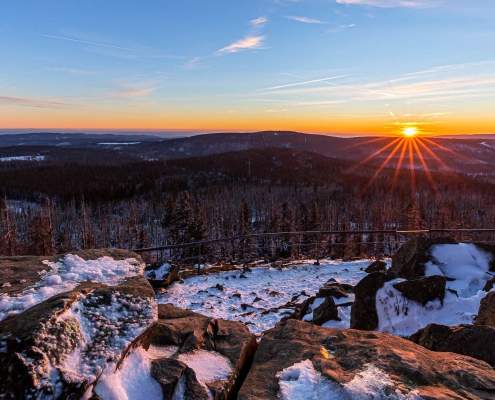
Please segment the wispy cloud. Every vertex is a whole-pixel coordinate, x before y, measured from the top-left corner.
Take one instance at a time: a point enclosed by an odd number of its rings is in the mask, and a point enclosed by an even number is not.
[[[337,4],[356,5],[361,5],[377,7],[386,8],[395,8],[399,7],[410,8],[425,8],[434,7],[439,5],[443,2],[440,0],[336,0]]]
[[[36,108],[65,108],[71,106],[70,104],[60,101],[44,99],[28,97],[4,96],[0,96],[0,104],[15,106],[27,107]]]
[[[201,61],[202,59],[202,57],[194,57],[190,59],[184,64],[184,68],[187,69],[193,69],[197,67]]]
[[[146,97],[150,95],[157,90],[160,86],[160,84],[156,82],[134,82],[132,83],[126,83],[120,84],[118,88],[112,92],[112,97],[123,98],[123,99],[140,98]]]
[[[328,77],[322,78],[302,81],[285,84],[281,85],[273,86],[261,89],[258,91],[271,91],[283,89],[287,88],[291,88],[300,86],[304,86],[328,81],[340,79],[349,76],[347,75],[337,75],[335,76]]]
[[[65,67],[49,67],[48,70],[53,72],[57,72],[64,73],[72,75],[91,75],[96,74],[96,71],[88,70],[79,68]]]
[[[264,36],[258,35],[260,36],[248,36],[244,38],[230,44],[218,50],[217,49],[217,54],[231,53],[235,53],[246,50],[258,49],[262,47],[264,40]]]
[[[109,48],[113,49],[129,51],[133,51],[133,49],[109,43],[94,41],[86,40],[81,38],[68,36],[59,35],[43,34],[42,37],[53,39],[67,41],[82,44],[99,47]]]
[[[286,16],[287,19],[298,22],[308,24],[324,24],[327,23],[321,20],[304,16]]]
[[[250,25],[254,28],[262,27],[263,26],[268,23],[268,18],[261,16],[260,17],[253,19],[250,21]]]

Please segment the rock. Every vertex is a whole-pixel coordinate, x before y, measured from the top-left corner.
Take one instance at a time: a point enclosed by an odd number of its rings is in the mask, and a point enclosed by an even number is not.
[[[486,283],[483,289],[484,291],[489,292],[495,285],[495,277],[489,279]]]
[[[0,257],[0,294],[16,295],[40,281],[42,274],[50,269],[46,262],[56,262],[63,258],[63,255],[55,256],[27,256],[5,257]],[[116,249],[94,249],[70,253],[81,257],[86,260],[93,260],[106,256],[111,257],[116,260],[121,260],[133,258],[142,263],[142,259],[138,254],[126,250]],[[9,284],[4,286],[5,282]]]
[[[224,399],[231,398],[236,393],[250,366],[257,346],[255,337],[244,324],[234,321],[218,320],[167,304],[158,306],[158,320],[139,340],[139,345],[147,350],[151,346],[160,348],[173,346],[177,350],[163,358],[152,361],[152,374],[160,383],[164,393],[174,393],[180,382],[185,386],[185,400],[208,399],[210,395],[215,399]],[[206,351],[226,358],[232,367],[232,372],[226,380],[207,383],[208,391],[198,380],[193,370],[186,365],[187,363],[180,359],[182,355],[190,355],[198,351]]]
[[[378,326],[378,316],[376,310],[376,292],[390,279],[386,274],[379,272],[374,272],[363,278],[354,288],[355,300],[351,310],[351,328],[365,330],[375,330]]]
[[[153,290],[145,278],[138,277],[127,279],[114,287],[96,283],[83,283],[71,291],[59,294],[16,315],[11,316],[0,322],[0,390],[3,399],[40,398],[78,398],[96,381],[99,374],[110,365],[119,361],[125,353],[129,344],[151,325],[156,318],[156,308]],[[83,332],[91,332],[91,337],[87,338]]]
[[[495,368],[495,328],[487,326],[465,325],[450,327],[442,325],[431,324],[409,337],[412,341],[430,350],[442,352],[449,352],[461,354],[483,360]]]
[[[313,320],[312,318],[313,323],[317,325],[321,325],[326,322],[330,320],[339,320],[338,311],[337,307],[332,297],[325,297],[323,303],[313,310]]]
[[[480,306],[477,317],[476,316],[475,323],[477,325],[486,325],[491,326],[495,328],[495,292],[490,292],[481,300]]]
[[[171,285],[171,284],[180,280],[180,267],[177,265],[171,265],[167,263],[161,265],[154,268],[146,268],[145,275],[155,289],[165,288]]]
[[[443,303],[443,300],[445,296],[446,284],[446,278],[442,276],[431,276],[402,282],[392,285],[407,298],[417,302],[425,306],[430,301],[438,299]]]
[[[238,395],[238,400],[280,400],[281,383],[290,388],[299,383],[299,390],[304,390],[307,398],[320,398],[324,392],[325,398],[360,399],[373,399],[394,398],[421,398],[425,400],[469,399],[477,400],[493,398],[495,387],[495,370],[483,361],[457,354],[433,352],[408,340],[384,333],[329,329],[295,320],[287,320],[278,325],[263,336],[255,356],[252,367]],[[315,391],[315,385],[319,385],[320,392]]]
[[[354,288],[352,285],[341,283],[332,282],[328,282],[318,290],[318,296],[323,297],[331,296],[336,298],[340,298],[347,297],[353,293]]]
[[[197,380],[195,372],[184,363],[178,360],[170,358],[161,358],[152,362],[151,367],[151,376],[159,382],[162,389],[163,399],[166,400],[173,400],[177,397],[174,397],[178,387],[182,386],[184,388],[183,397],[185,399],[209,400],[208,392]]]
[[[365,272],[369,273],[378,272],[384,272],[384,274],[387,270],[387,265],[384,261],[380,260],[376,260],[368,266],[365,270]]]
[[[430,239],[423,237],[417,237],[404,244],[392,257],[392,265],[388,272],[391,276],[407,279],[413,279],[423,277],[425,274],[425,265],[430,259],[430,247],[437,244],[457,244],[455,240],[449,238],[435,239]]]
[[[481,243],[475,243],[477,247],[481,248],[481,249],[490,254],[491,254],[491,258],[489,270],[492,272],[495,272],[495,245],[491,244]]]

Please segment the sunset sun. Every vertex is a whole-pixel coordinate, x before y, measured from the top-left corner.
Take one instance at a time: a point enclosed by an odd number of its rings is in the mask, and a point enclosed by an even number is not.
[[[415,137],[418,133],[418,129],[415,127],[405,127],[404,129],[403,127],[402,134],[403,136],[408,138]]]

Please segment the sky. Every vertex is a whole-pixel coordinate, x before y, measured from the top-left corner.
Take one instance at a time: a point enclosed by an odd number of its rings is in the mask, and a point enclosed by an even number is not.
[[[3,0],[0,19],[0,129],[36,129],[83,130],[98,129],[194,131],[232,131],[285,130],[346,135],[395,134],[406,127],[415,127],[425,134],[462,134],[495,133],[495,0],[90,0]]]

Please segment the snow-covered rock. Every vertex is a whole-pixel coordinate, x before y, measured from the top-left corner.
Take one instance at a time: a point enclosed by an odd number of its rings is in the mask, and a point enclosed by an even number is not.
[[[158,321],[136,340],[123,362],[105,370],[98,382],[94,391],[101,400],[139,399],[202,400],[231,398],[239,382],[239,378],[245,375],[250,365],[256,346],[255,338],[244,325],[238,322],[217,320],[169,305],[159,305]]]
[[[143,275],[144,264],[137,254],[121,250],[91,250],[57,257],[0,257],[0,275],[3,280],[15,281],[14,285],[2,286],[0,293],[0,321],[10,315],[17,314],[58,294],[72,290],[81,282],[93,282],[102,283],[110,286],[119,284],[126,278]]]
[[[372,399],[397,400],[446,399],[465,399],[478,400],[491,398],[495,389],[495,370],[486,363],[466,356],[449,353],[433,352],[408,340],[384,333],[329,329],[291,319],[282,322],[263,336],[255,356],[252,367],[239,393],[238,400],[367,400]]]
[[[0,322],[0,391],[6,399],[28,398],[39,399],[56,399],[80,396],[97,381],[100,375],[120,361],[132,342],[144,332],[157,318],[157,312],[153,289],[143,277],[126,278],[121,283],[111,286],[99,283],[82,283],[73,290],[56,295],[16,315],[11,316]]]

